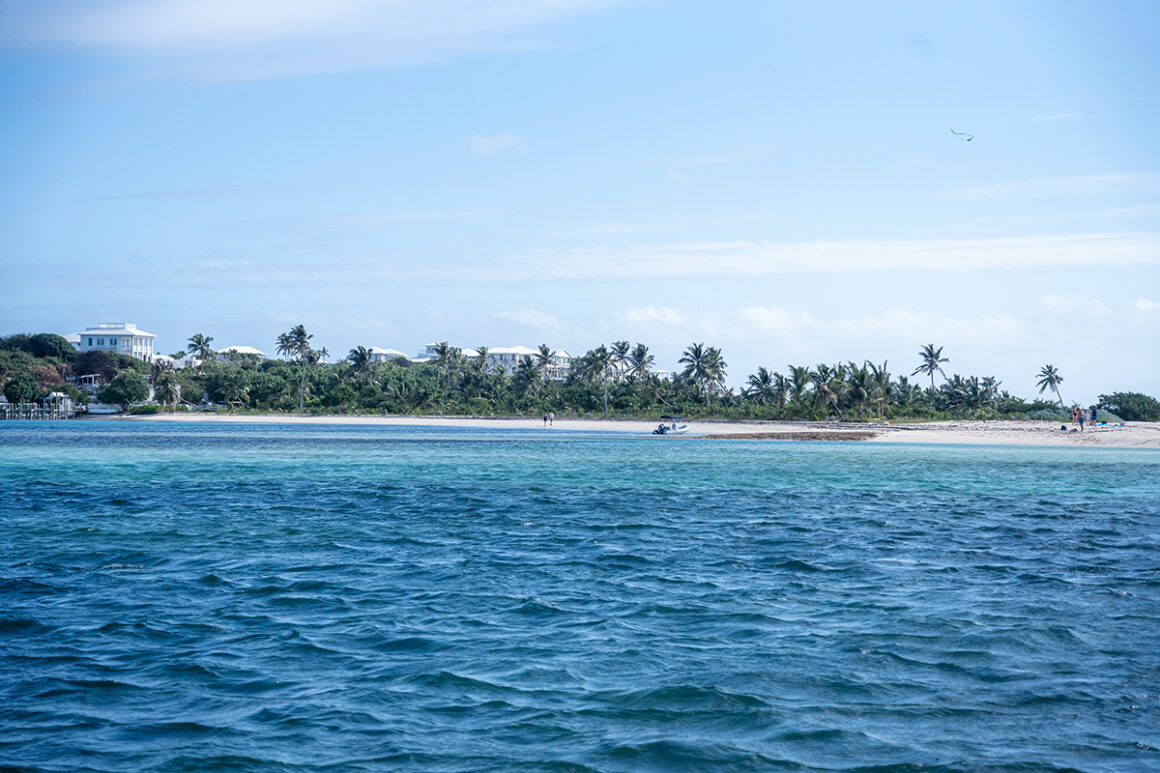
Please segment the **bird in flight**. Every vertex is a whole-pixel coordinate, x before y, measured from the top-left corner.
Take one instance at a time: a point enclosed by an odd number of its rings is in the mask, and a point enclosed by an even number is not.
[[[961,141],[969,142],[973,140],[973,135],[964,132],[960,132],[953,129],[950,129],[951,133],[958,137]]]

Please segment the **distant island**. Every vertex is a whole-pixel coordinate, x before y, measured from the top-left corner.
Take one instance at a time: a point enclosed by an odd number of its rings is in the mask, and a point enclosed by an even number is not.
[[[1072,421],[1074,408],[1097,409],[1102,420],[1160,421],[1160,401],[1138,392],[1108,392],[1093,406],[1068,406],[1061,394],[1062,375],[1050,364],[1037,372],[1040,395],[1030,400],[1009,394],[993,376],[945,375],[942,348],[923,344],[906,375],[893,375],[886,364],[866,360],[787,366],[785,374],[762,367],[748,376],[743,390],[725,386],[727,365],[721,349],[693,342],[678,359],[679,371],[659,372],[647,345],[614,340],[574,357],[545,346],[498,355],[487,347],[463,349],[441,342],[428,346],[429,357],[381,356],[381,351],[358,346],[337,363],[326,363],[329,353],[299,324],[274,341],[278,357],[268,358],[239,346],[221,354],[212,348],[213,338],[200,333],[190,336],[186,350],[147,361],[118,350],[80,350],[62,336],[49,333],[10,335],[0,339],[0,383],[8,403],[26,403],[63,393],[82,406],[99,402],[129,413],[206,410],[254,413],[333,415],[447,415],[492,417],[539,416],[655,419],[667,415],[739,421],[788,420],[861,422],[1022,419]]]

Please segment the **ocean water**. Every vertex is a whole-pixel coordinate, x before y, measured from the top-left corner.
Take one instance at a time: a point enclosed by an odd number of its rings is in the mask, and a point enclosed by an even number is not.
[[[215,426],[78,421],[0,424],[0,769],[55,771],[925,771],[1160,770],[1160,452],[1153,450],[1055,449],[717,441],[577,433],[255,425]]]

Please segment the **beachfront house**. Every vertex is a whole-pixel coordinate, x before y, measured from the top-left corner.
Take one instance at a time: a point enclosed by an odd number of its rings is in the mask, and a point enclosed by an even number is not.
[[[101,323],[95,327],[90,327],[78,334],[76,346],[80,352],[99,350],[123,353],[151,363],[154,358],[154,343],[155,335],[138,329],[134,323],[121,322],[119,323]]]
[[[552,350],[549,365],[547,371],[547,376],[549,380],[559,382],[566,380],[570,372],[572,357],[566,350]]]
[[[407,355],[400,351],[393,349],[374,346],[369,348],[371,362],[389,362],[401,357],[407,360]]]
[[[538,359],[539,351],[522,345],[507,347],[490,347],[486,349],[487,354],[484,369],[490,373],[497,373],[501,368],[508,374],[514,373],[520,362],[526,357],[539,367]],[[547,379],[560,382],[565,380],[570,372],[572,357],[565,349],[552,350],[547,370]],[[438,344],[430,343],[421,348],[412,362],[423,363],[435,360],[438,356],[437,350]],[[469,348],[460,349],[463,358],[470,361],[479,357],[479,351]]]
[[[218,353],[218,360],[222,362],[227,362],[237,358],[263,360],[267,358],[266,354],[260,350],[254,347],[245,345],[232,345],[221,349]]]
[[[534,363],[537,351],[524,346],[517,345],[512,347],[500,347],[488,348],[487,353],[486,369],[490,372],[497,372],[501,368],[508,373],[514,373],[518,367],[521,360],[525,357],[531,358]]]

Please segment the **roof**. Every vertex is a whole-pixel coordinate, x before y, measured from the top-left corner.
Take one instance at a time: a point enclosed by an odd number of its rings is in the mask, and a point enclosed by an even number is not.
[[[538,350],[531,349],[527,347],[518,345],[513,347],[497,347],[488,349],[488,355],[499,355],[512,354],[520,356],[534,356],[538,354]]]
[[[220,353],[234,353],[246,355],[255,355],[261,357],[266,357],[266,354],[254,347],[243,345],[231,345],[220,350]]]
[[[407,355],[400,351],[389,348],[385,348],[374,346],[369,347],[369,352],[373,355],[380,355],[394,357],[407,357]]]
[[[100,323],[96,326],[87,328],[79,335],[95,334],[102,335],[129,335],[155,338],[155,335],[138,329],[135,323],[127,322],[119,322],[117,323]]]

